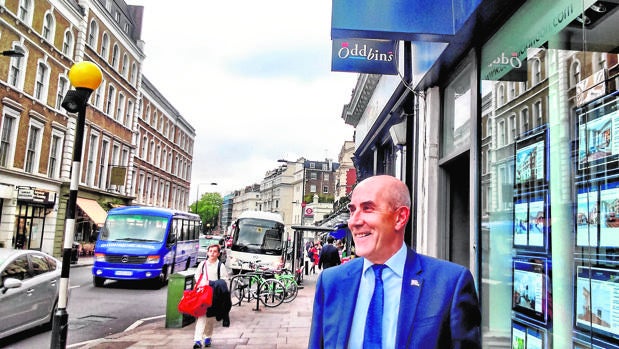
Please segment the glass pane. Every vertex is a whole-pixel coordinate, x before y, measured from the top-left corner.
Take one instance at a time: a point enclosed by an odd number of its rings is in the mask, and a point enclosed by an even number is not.
[[[443,135],[442,140],[443,141],[441,155],[445,156],[449,155],[458,150],[466,150],[469,146],[471,110],[471,92],[470,83],[471,69],[468,67],[460,72],[454,81],[449,84],[444,93],[444,116],[442,128]]]

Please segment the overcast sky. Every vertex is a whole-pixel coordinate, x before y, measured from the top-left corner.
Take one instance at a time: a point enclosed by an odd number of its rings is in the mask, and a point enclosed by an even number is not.
[[[294,161],[301,156],[318,161],[330,158],[335,161],[344,140],[352,140],[354,128],[345,124],[341,116],[343,106],[348,103],[357,79],[357,73],[330,72],[331,43],[330,36],[331,0],[249,0],[221,1],[187,0],[176,2],[165,0],[126,0],[128,4],[144,6],[142,38],[145,42],[145,59],[142,72],[196,130],[190,202],[195,201],[197,183],[218,182],[217,188],[201,184],[200,193],[216,191],[224,194],[261,181],[266,171],[279,166],[278,159]]]

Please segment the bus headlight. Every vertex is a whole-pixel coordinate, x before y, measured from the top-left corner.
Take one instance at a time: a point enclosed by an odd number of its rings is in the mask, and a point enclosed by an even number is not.
[[[95,253],[94,256],[94,261],[97,262],[105,262],[105,254],[101,253]]]
[[[155,264],[159,263],[160,259],[160,256],[158,255],[150,255],[149,257],[148,255],[145,263],[148,264]]]

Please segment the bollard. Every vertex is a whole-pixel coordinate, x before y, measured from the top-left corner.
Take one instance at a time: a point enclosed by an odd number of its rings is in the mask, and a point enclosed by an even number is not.
[[[180,313],[178,310],[178,304],[185,290],[192,289],[194,285],[194,279],[193,279],[195,268],[193,268],[188,270],[172,274],[170,277],[168,284],[168,289],[166,309],[166,317],[165,328],[182,328],[194,322],[195,318],[189,315]]]
[[[309,275],[309,264],[308,260],[305,260],[305,265],[304,269],[305,271],[305,275]]]

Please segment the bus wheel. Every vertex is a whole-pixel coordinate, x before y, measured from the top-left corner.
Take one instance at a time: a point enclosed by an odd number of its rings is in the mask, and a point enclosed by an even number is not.
[[[93,285],[96,287],[102,287],[104,285],[105,279],[106,278],[96,277],[98,276],[93,276]]]
[[[168,281],[168,266],[164,266],[161,271],[159,275],[155,280],[156,286],[160,288],[166,285]]]

